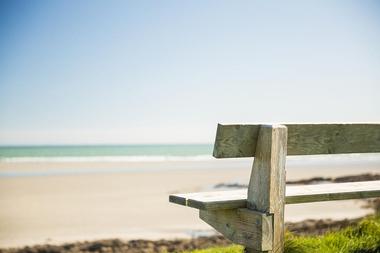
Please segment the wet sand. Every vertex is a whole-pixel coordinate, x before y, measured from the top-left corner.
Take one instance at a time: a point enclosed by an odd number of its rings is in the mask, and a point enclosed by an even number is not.
[[[207,191],[219,183],[247,183],[249,178],[251,162],[248,158],[241,160],[221,160],[190,162],[111,162],[22,162],[24,163],[0,162],[0,248],[49,243],[55,243],[113,238],[132,239],[189,238],[196,236],[213,234],[213,230],[199,219],[197,210],[168,203],[168,194],[178,192]],[[338,219],[359,217],[368,214],[372,210],[361,208],[363,201],[346,201],[292,205],[286,206],[286,221],[298,221],[309,218],[327,218]],[[322,164],[307,167],[290,161],[287,170],[287,177],[290,181],[318,176],[331,177],[364,173],[380,173],[379,161],[341,166],[333,169]]]

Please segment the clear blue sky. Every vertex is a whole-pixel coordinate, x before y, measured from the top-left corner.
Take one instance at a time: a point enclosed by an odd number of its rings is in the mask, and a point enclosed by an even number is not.
[[[333,122],[348,121],[380,122],[380,5],[379,1],[193,1],[12,1],[1,0],[0,5],[0,144],[131,143],[164,143],[213,142],[217,122],[235,123],[258,122]]]

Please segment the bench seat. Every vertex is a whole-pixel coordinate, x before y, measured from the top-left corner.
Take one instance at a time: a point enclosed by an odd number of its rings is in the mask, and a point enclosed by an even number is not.
[[[378,181],[370,181],[346,183],[333,183],[313,185],[292,185],[286,187],[286,204],[292,204],[312,202],[340,200],[365,198],[380,197],[380,180]],[[225,209],[246,208],[247,193],[247,189],[241,189],[237,190],[219,191],[181,194],[173,194],[169,196],[169,202],[204,210],[214,210]]]

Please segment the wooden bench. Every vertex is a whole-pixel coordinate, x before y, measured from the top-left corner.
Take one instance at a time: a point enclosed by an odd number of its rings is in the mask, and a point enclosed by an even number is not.
[[[218,124],[213,156],[219,158],[255,157],[254,160],[248,189],[226,191],[180,194],[169,195],[169,202],[200,209],[200,218],[233,242],[244,245],[247,252],[284,252],[284,205],[288,204],[335,200],[380,197],[380,181],[376,181],[297,186],[286,186],[285,160],[287,155],[308,155],[380,152],[380,124],[295,124],[273,125],[222,125]]]

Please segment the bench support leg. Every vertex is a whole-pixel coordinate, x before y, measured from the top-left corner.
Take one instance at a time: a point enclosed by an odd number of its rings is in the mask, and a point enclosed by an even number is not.
[[[257,252],[267,251],[272,249],[272,229],[273,225],[272,223],[273,219],[272,215],[244,208],[238,209],[216,210],[215,211],[209,210],[201,210],[199,215],[201,219],[210,225],[234,243],[241,244],[252,249],[261,250]]]
[[[261,125],[256,148],[256,153],[253,165],[249,184],[247,201],[249,209],[273,215],[273,233],[272,237],[273,241],[273,249],[266,252],[275,253],[280,253],[284,252],[284,217],[285,195],[286,180],[285,167],[287,148],[287,128],[282,125]],[[259,252],[248,247],[245,252]]]

